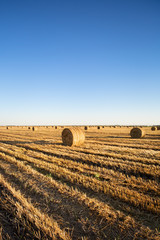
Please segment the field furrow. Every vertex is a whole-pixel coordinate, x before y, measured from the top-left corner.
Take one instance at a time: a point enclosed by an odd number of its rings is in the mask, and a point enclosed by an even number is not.
[[[38,209],[34,207],[31,203],[26,200],[20,192],[15,190],[0,173],[0,191],[1,189],[0,196],[0,210],[2,221],[3,228],[4,232],[7,231],[10,238],[13,239],[41,239],[70,239],[69,235],[64,231],[60,229],[57,223],[46,215],[40,213]],[[5,224],[9,222],[9,225]],[[9,232],[7,228],[10,228]]]
[[[136,178],[134,176],[130,176],[130,178],[129,178],[124,174],[117,171],[113,171],[112,169],[101,168],[96,166],[94,166],[76,161],[68,160],[61,158],[57,157],[53,157],[38,151],[30,150],[25,151],[25,148],[19,148],[14,146],[14,147],[8,149],[10,149],[16,152],[16,157],[18,152],[19,154],[18,158],[22,154],[26,153],[24,154],[29,157],[33,157],[42,160],[51,164],[53,163],[57,165],[57,166],[64,167],[71,170],[71,171],[76,172],[82,174],[86,176],[89,176],[97,178],[100,180],[105,181],[110,181],[116,185],[125,185],[125,186],[130,188],[139,190],[139,191],[147,194],[151,194],[153,196],[160,196],[160,192],[159,185],[154,181],[153,180],[145,181],[141,178],[140,177]],[[6,148],[0,148],[2,152],[3,151],[6,152]],[[23,158],[26,156],[21,157]]]
[[[35,131],[17,128],[9,130],[3,129],[0,133],[0,186],[2,186],[2,192],[1,205],[6,203],[6,207],[0,208],[0,236],[3,239],[19,239],[20,233],[23,237],[27,233],[27,239],[72,239],[79,240],[124,239],[128,240],[133,239],[160,239],[159,225],[160,203],[160,143],[158,135],[146,129],[148,133],[144,139],[130,139],[128,128],[106,129],[98,130],[94,128],[86,131],[86,139],[84,144],[78,147],[69,147],[62,144],[61,136],[62,128],[56,130],[52,128],[39,128]],[[19,215],[19,209],[21,209],[21,215]],[[5,223],[10,223],[10,227]],[[11,219],[8,218],[10,213]],[[43,219],[47,219],[46,223]],[[13,230],[16,235],[13,235]]]
[[[102,193],[107,195],[111,195],[114,198],[119,198],[120,200],[130,204],[134,206],[139,207],[146,210],[150,212],[157,213],[157,215],[160,211],[160,205],[159,200],[158,202],[156,198],[151,198],[151,197],[130,189],[123,186],[120,186],[116,187],[113,182],[100,181],[97,179],[92,177],[86,176],[81,174],[59,166],[53,163],[53,164],[34,158],[28,157],[27,159],[26,155],[22,154],[18,155],[18,153],[14,154],[15,153],[8,149],[9,155],[11,155],[15,156],[17,160],[21,160],[29,162],[29,163],[33,165],[31,166],[38,169],[46,174],[51,174],[54,178],[58,179],[62,179],[64,181],[73,185],[77,185],[77,186],[86,188],[95,192]]]
[[[77,218],[73,220],[81,219],[81,223],[78,224],[78,228],[83,235],[88,234],[92,235],[92,239],[96,239],[93,232],[91,232],[91,229],[94,229],[95,233],[101,237],[106,236],[111,237],[112,235],[117,236],[126,235],[126,231],[123,233],[123,225],[126,224],[128,225],[128,234],[138,234],[140,236],[146,236],[145,231],[147,230],[147,235],[153,235],[152,231],[141,226],[137,225],[137,231],[138,232],[134,233],[133,228],[136,228],[136,223],[132,218],[126,217],[123,213],[117,212],[107,205],[98,201],[95,199],[89,198],[84,194],[78,191],[68,187],[64,185],[38,173],[30,167],[18,162],[13,158],[5,156],[4,159],[11,163],[9,164],[1,163],[1,171],[5,177],[8,181],[12,181],[16,187],[22,191],[26,198],[29,198],[32,202],[32,204],[39,208],[44,212],[54,217],[56,216],[58,211],[58,216],[62,214],[63,222],[67,216],[67,218],[73,219],[73,216]],[[114,229],[114,234],[110,231],[108,232],[109,228],[113,225]],[[74,232],[70,230],[72,234],[80,234],[76,232],[76,227],[74,224]],[[97,229],[97,221],[101,221],[99,223],[100,229]],[[87,217],[87,211],[88,207],[91,212]],[[63,224],[61,219],[59,219],[59,224]],[[62,194],[57,196],[57,191]],[[73,205],[70,210],[71,201]],[[79,225],[84,225],[82,229]],[[81,230],[86,228],[86,232]],[[85,219],[82,218],[84,213]],[[81,205],[83,202],[83,210]],[[77,206],[78,202],[81,203]],[[64,215],[68,214],[66,217]],[[89,221],[90,217],[92,219]],[[56,205],[60,204],[60,206]],[[84,209],[84,205],[86,206]],[[89,223],[91,226],[89,227]],[[117,220],[119,223],[118,225]]]

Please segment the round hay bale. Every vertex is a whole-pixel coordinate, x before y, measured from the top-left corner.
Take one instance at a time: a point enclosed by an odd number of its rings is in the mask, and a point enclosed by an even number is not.
[[[30,128],[32,127],[28,127],[28,130],[32,129]]]
[[[32,127],[32,131],[36,131],[38,129],[36,127]]]
[[[58,129],[56,125],[55,128],[56,129]]]
[[[97,129],[101,129],[101,127],[99,126],[97,126]]]
[[[73,128],[65,128],[62,132],[62,141],[64,145],[69,146],[79,146],[84,143],[85,139],[85,137],[84,133],[80,128],[76,127],[71,127]]]
[[[140,128],[136,127],[135,127],[131,129],[130,134],[131,138],[143,138],[145,135],[145,131]]]
[[[152,126],[151,129],[153,131],[157,130],[157,127],[156,126]]]
[[[88,130],[88,126],[86,126],[85,125],[84,130]]]
[[[160,126],[157,126],[157,130],[160,130]]]

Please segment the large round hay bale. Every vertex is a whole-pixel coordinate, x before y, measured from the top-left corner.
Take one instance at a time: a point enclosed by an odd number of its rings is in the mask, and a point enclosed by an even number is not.
[[[151,129],[153,131],[157,130],[157,127],[156,126],[152,126]]]
[[[99,126],[97,126],[97,129],[101,129],[101,127]]]
[[[76,127],[72,127],[70,128],[65,128],[62,132],[62,141],[64,145],[69,146],[79,146],[84,143],[85,139],[85,137],[84,133],[80,128]]]
[[[136,127],[135,127],[131,129],[130,134],[131,138],[141,138],[145,136],[145,131],[140,128]]]
[[[88,130],[88,126],[86,126],[85,125],[84,130]]]

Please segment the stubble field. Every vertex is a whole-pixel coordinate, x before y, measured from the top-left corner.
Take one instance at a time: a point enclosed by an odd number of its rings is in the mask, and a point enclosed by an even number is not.
[[[131,128],[123,127],[107,127],[99,129],[92,127],[85,131],[86,140],[84,144],[78,147],[67,147],[62,144],[61,134],[63,129],[60,127],[57,129],[50,127],[38,127],[36,131],[32,131],[26,127],[14,127],[7,129],[1,126],[0,131],[0,239],[64,239],[87,240],[113,239],[114,240],[122,239],[126,240],[133,239],[160,239],[160,131],[151,131],[149,127],[144,128],[146,132],[145,138],[141,139],[132,139],[129,134]]]

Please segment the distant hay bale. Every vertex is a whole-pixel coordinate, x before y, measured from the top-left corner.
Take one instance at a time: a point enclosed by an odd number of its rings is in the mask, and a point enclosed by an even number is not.
[[[69,146],[79,146],[84,143],[85,139],[85,137],[84,132],[80,129],[82,128],[76,127],[73,127],[69,128],[65,128],[62,132],[62,141],[64,145]]]
[[[152,126],[151,129],[153,131],[158,130],[158,128],[156,126]]]
[[[32,129],[30,128],[32,127],[28,127],[28,130]]]
[[[157,126],[157,130],[160,130],[160,126]]]
[[[55,125],[55,129],[58,129],[57,125],[56,127]]]
[[[86,126],[85,125],[84,130],[88,130],[88,126]]]
[[[97,126],[97,129],[101,129],[101,127],[99,126]]]
[[[32,127],[32,131],[36,131],[38,129],[36,127]]]
[[[7,129],[9,129],[8,125],[6,128]]]
[[[140,128],[136,127],[135,127],[131,129],[130,134],[131,138],[143,138],[145,135],[145,131]]]

